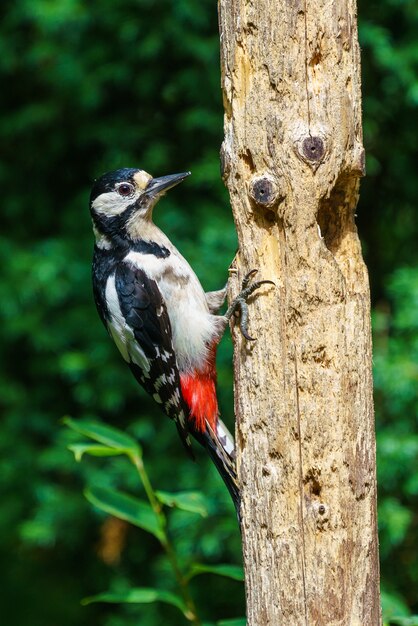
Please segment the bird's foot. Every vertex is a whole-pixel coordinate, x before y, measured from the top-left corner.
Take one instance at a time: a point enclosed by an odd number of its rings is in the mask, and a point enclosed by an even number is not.
[[[248,332],[248,319],[249,311],[247,301],[251,294],[264,284],[275,284],[270,280],[260,280],[252,283],[251,281],[258,269],[254,269],[246,274],[242,282],[242,287],[241,291],[228,308],[225,314],[225,316],[229,321],[233,315],[239,313],[239,325],[241,333],[247,341],[255,341],[255,338],[251,337]]]

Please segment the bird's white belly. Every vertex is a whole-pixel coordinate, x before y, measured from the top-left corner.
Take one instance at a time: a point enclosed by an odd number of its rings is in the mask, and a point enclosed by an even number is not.
[[[180,373],[190,372],[203,369],[206,363],[208,352],[208,347],[212,342],[216,334],[216,318],[210,314],[203,289],[198,279],[186,261],[180,255],[172,254],[165,259],[157,258],[153,255],[130,252],[125,259],[134,266],[146,272],[148,276],[156,281],[165,302],[171,323],[173,345]]]
[[[208,352],[208,347],[213,339],[214,331],[213,316],[209,313],[203,291],[200,284],[189,284],[185,287],[174,289],[171,284],[161,281],[159,287],[166,303],[173,334],[173,344],[180,371],[195,371],[204,368]]]

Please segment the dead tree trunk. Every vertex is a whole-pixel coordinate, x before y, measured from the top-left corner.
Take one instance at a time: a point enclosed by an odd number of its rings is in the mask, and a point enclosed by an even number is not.
[[[235,376],[237,459],[242,491],[242,533],[246,582],[248,626],[352,625],[373,626],[380,623],[378,555],[376,521],[375,447],[372,390],[369,286],[354,219],[360,178],[364,171],[361,120],[360,67],[355,0],[219,0],[223,94],[225,111],[225,137],[221,153],[224,179],[229,189],[240,244],[235,292],[246,270],[259,267],[259,277],[273,279],[276,288],[264,287],[251,306],[250,330],[258,341],[245,344],[237,332],[235,338]]]

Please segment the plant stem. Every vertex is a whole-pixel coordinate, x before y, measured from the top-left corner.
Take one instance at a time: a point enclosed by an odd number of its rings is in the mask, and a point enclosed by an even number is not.
[[[167,518],[152,486],[141,457],[135,455],[130,457],[137,470],[150,504],[159,522],[161,534],[160,542],[165,551],[174,574],[182,597],[188,610],[186,617],[195,626],[201,626],[201,622],[194,602],[190,592],[187,578],[183,573],[178,563],[177,556],[173,545],[169,537],[167,529]]]

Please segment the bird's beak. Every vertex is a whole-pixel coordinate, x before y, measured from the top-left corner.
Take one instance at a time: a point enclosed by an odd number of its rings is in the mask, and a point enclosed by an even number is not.
[[[169,175],[157,178],[151,178],[145,189],[145,194],[154,197],[166,191],[182,182],[183,180],[191,174],[191,172],[185,172],[176,174]]]

